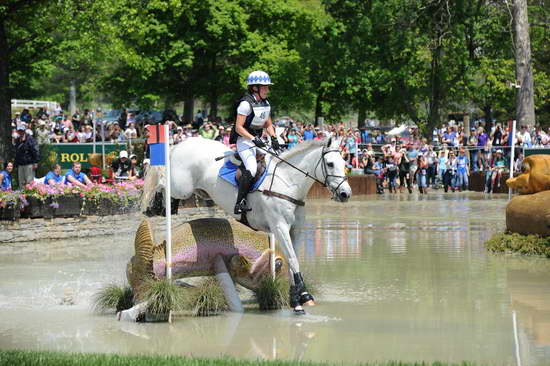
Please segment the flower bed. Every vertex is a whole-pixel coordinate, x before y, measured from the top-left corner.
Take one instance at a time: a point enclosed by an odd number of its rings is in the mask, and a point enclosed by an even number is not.
[[[143,184],[143,180],[137,180],[110,185],[99,184],[83,187],[64,185],[47,185],[39,183],[30,183],[23,191],[7,192],[0,192],[0,220],[17,220],[20,216],[30,218],[72,217],[82,215],[102,215],[100,216],[129,213],[136,208]]]

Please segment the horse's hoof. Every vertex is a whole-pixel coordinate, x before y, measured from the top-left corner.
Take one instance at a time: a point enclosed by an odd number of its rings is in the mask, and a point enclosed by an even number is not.
[[[294,308],[294,314],[297,315],[304,315],[306,314],[304,309],[301,306],[299,307]]]
[[[309,293],[308,292],[304,292],[300,295],[299,302],[302,305],[307,304],[305,305],[311,306],[315,305],[313,296]]]

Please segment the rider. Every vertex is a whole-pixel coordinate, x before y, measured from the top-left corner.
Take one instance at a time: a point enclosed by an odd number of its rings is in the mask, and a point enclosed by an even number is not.
[[[265,142],[261,139],[264,129],[271,138],[271,145],[275,151],[280,149],[270,116],[271,106],[267,100],[267,96],[269,92],[269,86],[272,85],[269,75],[263,71],[253,71],[248,75],[247,80],[248,92],[240,99],[236,112],[236,118],[235,125],[231,132],[230,143],[237,144],[237,150],[245,168],[240,178],[238,195],[234,210],[235,215],[251,210],[247,208],[246,197],[257,171],[256,151],[257,147],[263,149],[267,148]]]

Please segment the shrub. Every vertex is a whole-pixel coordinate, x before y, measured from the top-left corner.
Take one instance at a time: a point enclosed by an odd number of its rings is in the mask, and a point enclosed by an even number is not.
[[[117,312],[131,308],[134,305],[133,300],[133,293],[131,287],[127,284],[122,285],[115,283],[111,283],[99,290],[93,297],[93,310],[97,312],[105,312],[113,309]]]
[[[188,296],[185,302],[185,308],[191,311],[194,316],[207,316],[216,315],[228,309],[228,307],[223,290],[218,283],[215,277],[208,277],[200,283],[197,287],[186,290],[188,294]]]
[[[496,233],[485,243],[488,250],[492,252],[516,253],[524,255],[541,255],[550,258],[550,237],[542,237],[535,235],[524,235],[516,233]]]

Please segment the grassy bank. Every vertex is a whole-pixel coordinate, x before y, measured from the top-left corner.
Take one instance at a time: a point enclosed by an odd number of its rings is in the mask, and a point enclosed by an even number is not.
[[[535,235],[523,235],[515,233],[496,233],[485,244],[487,249],[492,252],[515,253],[525,255],[531,255],[544,256],[550,259],[550,237],[542,237]]]
[[[45,366],[67,366],[71,365],[88,366],[147,366],[151,365],[160,366],[255,366],[259,365],[266,366],[294,366],[298,365],[305,366],[319,366],[344,365],[341,363],[324,363],[302,362],[276,361],[249,361],[232,359],[228,358],[224,359],[193,359],[174,356],[130,356],[99,354],[75,354],[55,352],[17,351],[0,351],[0,365],[19,365],[32,366],[36,365]],[[412,363],[391,361],[385,362],[362,363],[361,365],[384,366],[449,366],[453,365],[458,366],[474,366],[474,364],[465,362],[458,364],[452,364],[436,362],[432,363],[426,363],[422,362]]]

